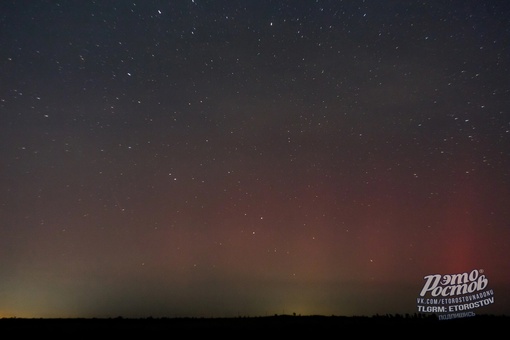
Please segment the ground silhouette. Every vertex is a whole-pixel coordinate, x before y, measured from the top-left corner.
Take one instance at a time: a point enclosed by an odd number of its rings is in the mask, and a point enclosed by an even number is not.
[[[0,327],[5,334],[41,336],[45,335],[74,337],[72,339],[111,334],[119,336],[149,336],[153,335],[172,336],[179,332],[185,331],[189,334],[206,334],[211,335],[213,331],[223,335],[233,334],[243,335],[268,334],[275,332],[275,334],[314,335],[327,334],[331,336],[345,335],[345,333],[380,335],[385,334],[422,337],[428,335],[438,336],[442,331],[454,331],[455,336],[464,335],[473,335],[473,332],[482,332],[486,335],[498,333],[508,327],[510,320],[509,316],[481,315],[465,318],[446,320],[440,320],[434,315],[415,314],[411,315],[398,315],[356,316],[328,316],[314,315],[310,316],[290,315],[278,315],[258,317],[216,318],[143,318],[135,319],[119,317],[102,319],[98,318],[54,319],[32,319],[8,318],[0,319]]]

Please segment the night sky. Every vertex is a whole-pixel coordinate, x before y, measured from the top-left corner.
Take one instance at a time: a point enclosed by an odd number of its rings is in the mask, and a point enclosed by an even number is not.
[[[510,315],[510,4],[505,1],[264,1],[21,1],[0,1],[0,317],[219,317],[285,314],[358,315],[416,313],[416,299],[427,275],[461,273],[484,269],[496,301],[482,312]]]

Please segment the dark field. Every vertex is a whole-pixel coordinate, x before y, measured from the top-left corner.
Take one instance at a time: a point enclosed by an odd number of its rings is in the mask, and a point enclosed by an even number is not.
[[[26,319],[10,318],[0,319],[0,326],[4,334],[10,334],[18,336],[27,335],[46,335],[55,336],[62,335],[74,338],[87,338],[93,336],[112,335],[121,336],[170,336],[185,330],[188,335],[193,333],[210,335],[216,332],[225,335],[239,335],[248,336],[256,334],[272,334],[266,332],[285,332],[277,334],[288,335],[312,335],[327,334],[334,337],[345,337],[345,332],[352,334],[376,334],[407,335],[407,337],[438,336],[445,336],[440,332],[453,331],[456,338],[460,335],[467,335],[482,334],[486,337],[507,329],[510,321],[510,317],[504,316],[480,315],[468,318],[439,321],[435,316],[402,316],[398,315],[365,317],[361,316],[344,317],[340,316],[302,316],[277,315],[266,317],[210,318],[156,318],[134,319],[123,318],[99,319]]]

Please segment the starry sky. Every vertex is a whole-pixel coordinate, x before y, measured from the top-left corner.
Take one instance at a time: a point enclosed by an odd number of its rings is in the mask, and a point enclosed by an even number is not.
[[[186,0],[172,1],[7,1],[0,1],[0,317],[219,317],[285,314],[363,315],[416,312],[416,299],[428,274],[456,274],[484,269],[496,301],[482,312],[510,315],[510,76],[510,4],[503,1],[325,1]]]

